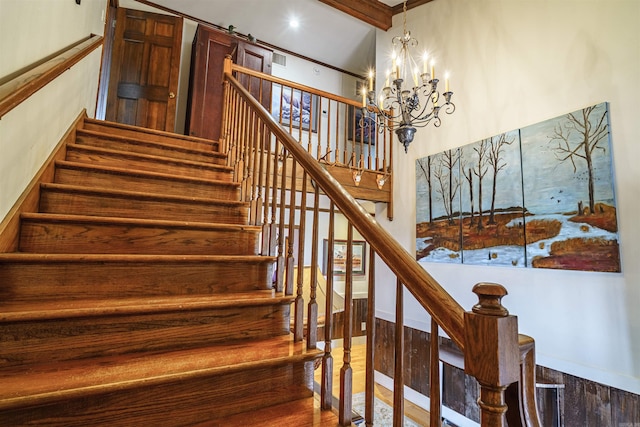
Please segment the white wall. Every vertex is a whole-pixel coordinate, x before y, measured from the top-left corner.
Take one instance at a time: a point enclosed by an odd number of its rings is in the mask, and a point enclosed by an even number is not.
[[[456,114],[443,118],[442,128],[419,129],[407,155],[399,151],[395,159],[395,219],[389,223],[380,205],[377,218],[411,252],[415,252],[415,159],[574,111],[604,101],[609,102],[623,270],[622,274],[471,266],[424,263],[424,267],[468,310],[477,301],[470,288],[479,281],[494,281],[506,286],[510,294],[502,302],[519,319],[520,331],[536,339],[538,364],[640,394],[640,264],[636,259],[640,251],[640,225],[636,217],[640,206],[640,169],[636,165],[640,152],[640,125],[638,105],[640,92],[640,2],[633,0],[530,0],[510,1],[488,0],[439,0],[409,11],[407,26],[424,47],[435,53],[437,59],[436,72],[441,76],[446,67],[451,71],[451,88],[457,108]],[[377,315],[393,322],[393,278],[378,279]],[[392,31],[377,33],[378,70],[384,70],[391,37],[402,31],[402,16],[397,15]],[[413,300],[406,303],[407,324],[427,330],[429,319]]]
[[[51,83],[0,119],[0,221],[4,218],[75,118],[86,108],[88,116],[94,116],[101,56],[102,49],[98,48]],[[106,0],[85,0],[79,5],[72,1],[30,0],[1,0],[0,7],[0,80],[93,34],[103,35]]]

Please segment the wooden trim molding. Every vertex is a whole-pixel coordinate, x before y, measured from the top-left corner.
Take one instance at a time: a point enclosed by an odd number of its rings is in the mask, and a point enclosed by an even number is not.
[[[376,0],[320,0],[321,2],[337,9],[369,24],[386,31],[392,26],[392,8],[389,6]]]
[[[77,63],[94,50],[103,44],[103,36],[92,35],[53,58],[43,63],[32,68],[0,86],[0,118],[25,100]]]

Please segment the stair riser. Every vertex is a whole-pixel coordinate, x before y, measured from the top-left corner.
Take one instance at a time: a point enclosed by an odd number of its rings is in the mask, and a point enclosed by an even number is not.
[[[88,298],[121,298],[147,296],[193,295],[201,295],[271,289],[271,280],[274,266],[268,262],[252,263],[197,261],[171,262],[166,261],[142,262],[87,262],[83,263],[50,261],[43,263],[22,263],[0,264],[0,281],[3,285],[0,291],[0,299],[20,301],[66,300]]]
[[[215,168],[207,168],[203,166],[183,164],[179,162],[170,162],[159,159],[145,159],[127,155],[127,153],[114,153],[96,152],[84,149],[80,146],[72,144],[67,147],[67,153],[66,160],[106,166],[134,169],[145,171],[155,172],[180,175],[197,178],[219,180],[230,182],[232,181],[232,173],[227,170],[222,170]]]
[[[312,396],[313,362],[299,362],[293,365],[277,366],[196,378],[184,379],[114,392],[106,394],[89,395],[40,406],[1,411],[0,416],[0,425],[23,425],[44,423],[49,426],[82,427],[90,426],[129,427],[134,425],[145,426],[156,425],[167,427],[192,425],[210,420],[213,427],[216,419],[229,415]]]
[[[82,129],[93,131],[112,134],[118,136],[171,144],[187,148],[204,150],[219,151],[218,142],[192,138],[181,135],[167,135],[153,132],[143,131],[123,127],[115,126],[109,123],[96,122],[90,121],[85,121]]]
[[[22,219],[20,242],[20,251],[38,253],[83,253],[134,254],[138,253],[158,254],[208,255],[215,254],[238,255],[257,255],[260,247],[259,234],[252,230],[238,230],[191,228],[162,226],[158,227],[114,224],[59,222],[33,219],[26,220]]]
[[[183,200],[176,201],[150,198],[132,197],[108,193],[67,191],[60,189],[54,189],[42,188],[40,202],[40,211],[44,213],[69,214],[96,216],[108,216],[147,219],[226,223],[231,224],[246,224],[248,216],[248,206],[217,204],[214,202],[206,203]]]
[[[169,158],[223,165],[226,163],[226,159],[222,157],[205,152],[188,151],[179,149],[180,147],[175,148],[141,141],[135,141],[112,138],[103,138],[96,136],[83,134],[79,130],[75,142],[78,144],[114,150],[118,150],[138,153],[156,156],[171,157]]]
[[[112,173],[96,169],[88,170],[57,167],[55,174],[55,182],[62,184],[82,185],[94,188],[116,188],[127,191],[139,191],[167,195],[202,197],[223,200],[239,200],[240,194],[240,187],[222,183],[175,180],[165,178]]]
[[[289,334],[289,305],[275,300],[272,305],[244,306],[193,311],[180,311],[156,314],[130,314],[83,317],[77,318],[9,323],[2,324],[2,336],[0,340],[0,368],[36,363],[48,363],[104,356],[112,356],[143,351],[161,351],[182,350],[215,344],[229,340],[269,338]]]

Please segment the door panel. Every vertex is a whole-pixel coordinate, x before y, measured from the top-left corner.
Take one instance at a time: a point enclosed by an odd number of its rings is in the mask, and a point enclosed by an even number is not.
[[[161,130],[174,131],[175,123],[176,101],[182,33],[182,19],[169,16],[128,9],[120,8],[118,10],[106,115],[107,120]]]
[[[250,69],[262,72],[266,74],[271,74],[273,52],[268,49],[252,44],[241,41],[238,44],[236,63]],[[240,83],[247,88],[254,97],[259,100],[265,108],[270,109],[271,84],[263,84],[262,90],[260,90],[260,79],[256,77],[250,77],[243,75],[240,79]]]

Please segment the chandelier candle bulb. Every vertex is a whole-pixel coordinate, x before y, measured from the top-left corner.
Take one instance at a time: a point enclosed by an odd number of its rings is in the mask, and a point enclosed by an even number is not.
[[[445,75],[445,92],[449,92],[449,75],[447,72]]]
[[[435,76],[435,64],[433,60],[431,63],[431,80],[434,80]]]

